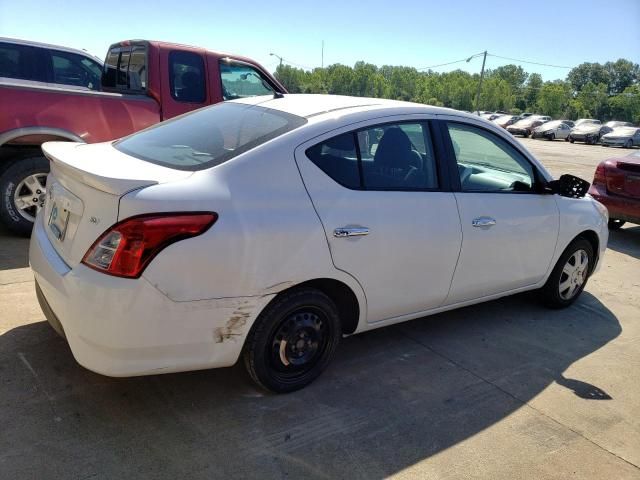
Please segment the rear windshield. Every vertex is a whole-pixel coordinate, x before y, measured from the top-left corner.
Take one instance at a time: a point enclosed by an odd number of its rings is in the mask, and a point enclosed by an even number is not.
[[[220,103],[168,121],[114,142],[114,147],[124,153],[149,162],[175,169],[195,171],[213,167],[305,124],[308,120],[298,116],[258,106],[235,103]]]

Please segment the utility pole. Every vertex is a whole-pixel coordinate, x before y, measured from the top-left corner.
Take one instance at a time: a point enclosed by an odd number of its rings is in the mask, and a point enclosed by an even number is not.
[[[483,61],[482,65],[480,78],[477,91],[476,98],[476,109],[478,116],[479,114],[479,101],[480,97],[481,89],[484,73],[486,59],[487,55],[486,49],[483,53]]]

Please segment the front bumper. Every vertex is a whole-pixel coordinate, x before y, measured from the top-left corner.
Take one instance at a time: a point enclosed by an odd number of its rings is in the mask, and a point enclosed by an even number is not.
[[[180,302],[172,301],[142,277],[134,280],[108,276],[80,264],[72,269],[63,262],[47,237],[41,215],[35,221],[30,246],[30,260],[43,310],[52,326],[65,336],[76,360],[90,370],[108,376],[121,377],[231,366],[238,360],[246,336],[256,317],[273,296],[227,298]]]
[[[629,139],[620,138],[614,139],[603,137],[600,140],[603,145],[612,146],[624,146]]]
[[[528,129],[512,128],[508,127],[507,130],[507,131],[513,135],[517,135],[528,136],[530,133]]]
[[[574,141],[583,142],[594,142],[598,139],[598,135],[596,134],[573,134],[573,132],[570,136]]]
[[[627,221],[633,223],[640,224],[640,199],[636,199],[615,195],[610,195],[605,186],[597,185],[591,185],[589,193],[594,199],[606,206],[609,213],[609,218]]]

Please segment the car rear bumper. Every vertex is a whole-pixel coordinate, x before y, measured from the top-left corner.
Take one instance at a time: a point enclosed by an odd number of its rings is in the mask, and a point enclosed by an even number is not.
[[[257,315],[273,296],[227,298],[180,302],[172,301],[142,277],[136,280],[113,277],[97,272],[81,264],[72,269],[63,262],[47,237],[41,216],[35,222],[30,245],[30,263],[35,277],[37,293],[45,315],[54,328],[66,338],[76,360],[90,370],[107,376],[122,377],[183,371],[234,365],[240,355],[245,338]]]
[[[615,195],[610,195],[605,186],[596,185],[592,185],[588,193],[598,201],[607,207],[610,218],[622,220],[634,223],[640,224],[640,199],[636,199]]]

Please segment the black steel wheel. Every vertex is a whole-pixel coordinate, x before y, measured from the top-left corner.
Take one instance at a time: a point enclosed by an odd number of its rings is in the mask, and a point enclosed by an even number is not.
[[[257,384],[267,390],[278,393],[284,393],[294,391],[304,387],[317,378],[327,366],[333,357],[341,336],[341,329],[338,311],[333,301],[323,293],[315,289],[306,288],[282,294],[266,307],[257,320],[248,336],[244,351],[245,366],[253,379]]]

